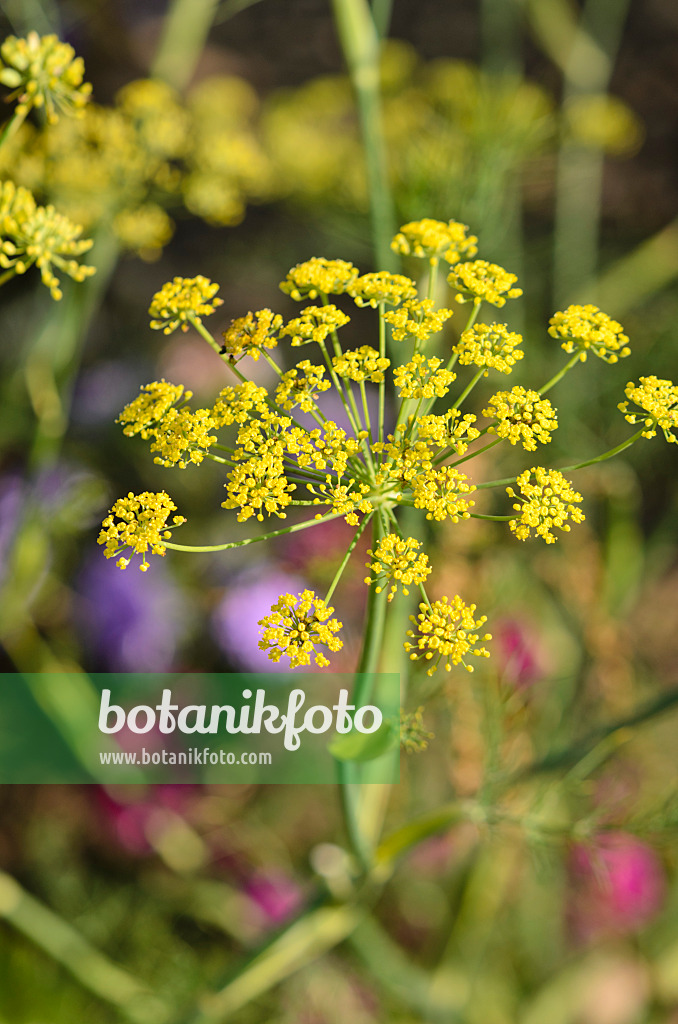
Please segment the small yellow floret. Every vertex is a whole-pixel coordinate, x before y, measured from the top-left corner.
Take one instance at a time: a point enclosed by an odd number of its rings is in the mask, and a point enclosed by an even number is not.
[[[106,558],[116,557],[128,547],[135,553],[142,554],[141,570],[145,572],[148,567],[146,552],[150,549],[152,553],[164,556],[167,546],[162,542],[169,539],[171,530],[187,521],[181,516],[173,516],[172,527],[168,527],[167,520],[176,507],[165,491],[157,493],[145,492],[136,496],[131,492],[124,498],[118,499],[103,522],[97,543],[105,546],[104,554]],[[123,570],[129,564],[130,558],[120,558],[116,564]]]
[[[365,564],[375,576],[365,578],[366,585],[377,583],[376,592],[380,593],[387,582],[391,581],[388,601],[392,600],[400,584],[404,594],[409,595],[408,587],[412,585],[418,586],[424,583],[431,571],[427,555],[418,553],[421,543],[412,537],[402,538],[395,534],[388,534],[381,538],[375,550],[368,549],[367,554],[371,560]]]
[[[412,488],[415,507],[427,510],[426,519],[440,521],[449,519],[456,524],[460,518],[470,518],[469,510],[475,503],[465,497],[475,490],[475,486],[467,483],[466,475],[449,466],[443,466],[437,469],[432,468],[423,472],[412,481]]]
[[[39,36],[37,32],[31,31],[25,39],[12,36],[7,37],[0,48],[0,83],[13,90],[8,100],[18,99],[17,113],[24,116],[33,108],[44,109],[48,124],[58,123],[60,112],[71,116],[80,116],[91,94],[92,86],[88,83],[83,83],[84,63],[69,44],[61,42],[56,35]]]
[[[170,334],[180,326],[183,331],[187,331],[191,322],[201,323],[201,317],[212,314],[223,300],[214,297],[220,286],[200,275],[192,279],[175,277],[172,282],[168,282],[153,297],[149,312],[152,319],[150,325],[152,329],[162,329],[164,334]]]
[[[550,319],[548,333],[554,338],[564,339],[561,346],[569,355],[579,351],[579,357],[582,362],[586,360],[589,351],[610,364],[630,354],[628,339],[619,323],[593,305],[587,305],[571,305],[563,312],[558,312]]]
[[[163,379],[158,381],[142,386],[140,393],[132,402],[125,406],[116,421],[124,425],[123,432],[126,436],[134,436],[139,434],[144,440],[154,436],[157,425],[174,405],[183,397],[186,401],[192,397],[192,392],[184,390],[184,385],[172,385]]]
[[[249,312],[244,316],[233,320],[230,325],[223,333],[223,352],[228,354],[234,362],[245,355],[250,355],[256,362],[259,358],[261,350],[276,347],[280,330],[283,324],[282,315],[274,314],[270,309],[266,308],[255,312]]]
[[[441,367],[442,361],[436,357],[426,358],[420,354],[416,354],[411,361],[404,365],[395,368],[393,375],[395,385],[399,390],[400,397],[414,399],[443,397],[449,392],[449,385],[457,378],[453,372]]]
[[[537,448],[537,441],[547,445],[551,440],[550,431],[557,429],[558,425],[555,411],[548,399],[541,398],[537,392],[517,386],[510,391],[497,393],[489,401],[489,406],[482,411],[482,415],[493,418],[495,422],[487,428],[488,432],[508,440],[513,446],[520,441],[526,450],[533,451]]]
[[[489,633],[482,636],[477,632],[488,619],[485,615],[476,620],[474,616],[476,604],[466,605],[459,596],[455,595],[450,602],[446,596],[430,605],[422,602],[419,606],[420,611],[417,617],[411,616],[410,621],[418,628],[418,635],[411,629],[407,633],[415,642],[405,642],[404,646],[413,661],[422,659],[430,664],[427,673],[431,677],[442,662],[446,670],[450,671],[452,666],[463,664],[467,671],[472,672],[474,667],[466,663],[465,656],[489,657],[489,652],[483,647],[477,646],[480,641],[484,642],[493,639]]]
[[[310,412],[315,409],[317,400],[321,392],[327,391],[332,386],[330,381],[324,380],[325,368],[321,366],[312,365],[309,360],[304,360],[295,367],[282,375],[280,382],[276,389],[275,397],[276,403],[282,408],[291,412],[298,405],[303,412]]]
[[[678,427],[678,388],[671,380],[658,378],[653,375],[641,378],[639,386],[630,381],[625,388],[626,397],[640,408],[642,412],[628,411],[629,401],[619,403],[618,407],[625,415],[626,420],[631,424],[643,423],[645,427],[642,436],[649,438],[655,437],[657,426],[662,430],[667,441],[675,443],[678,439],[674,432]]]
[[[384,319],[393,325],[392,337],[397,341],[404,340],[411,337],[421,343],[427,341],[432,335],[440,332],[446,321],[453,315],[453,311],[446,308],[434,309],[434,302],[430,299],[410,299],[402,304],[399,309],[385,313]]]
[[[53,266],[65,273],[77,282],[81,282],[96,272],[96,268],[78,263],[73,257],[81,255],[92,247],[92,240],[80,238],[83,228],[57,212],[53,206],[42,207],[36,204],[31,192],[9,181],[0,182],[0,267],[22,274],[34,265],[40,270],[42,281],[49,290],[53,299],[58,300],[62,297],[59,281],[53,270]]]
[[[382,303],[395,306],[406,300],[416,298],[417,290],[414,281],[404,275],[394,274],[384,271],[369,273],[355,279],[346,289],[359,307],[370,305],[375,308]]]
[[[523,358],[524,354],[518,346],[522,344],[522,336],[515,332],[511,332],[505,324],[476,324],[462,333],[458,343],[452,348],[459,356],[460,365],[474,365],[487,368],[485,377],[489,368],[508,374],[517,361]]]
[[[570,530],[568,519],[575,523],[582,523],[586,517],[575,505],[583,500],[581,495],[573,489],[569,483],[558,470],[548,470],[542,467],[534,467],[523,472],[516,481],[521,494],[516,493],[511,487],[507,487],[507,494],[519,501],[512,507],[520,514],[519,518],[510,520],[509,527],[518,539],[525,540],[532,535],[531,530],[544,539],[546,543],[554,543],[557,538],[551,531],[555,527],[565,532]]]
[[[486,301],[498,307],[504,307],[507,298],[514,298],[522,295],[522,289],[513,287],[518,277],[497,265],[482,260],[455,265],[446,280],[461,293],[456,297],[458,302],[473,301],[475,305],[480,305],[482,301]]]
[[[280,289],[296,301],[300,301],[307,298],[314,299],[321,295],[343,294],[358,276],[359,272],[350,262],[314,257],[307,261],[297,265],[289,271],[284,281],[280,283]]]
[[[291,347],[299,347],[311,342],[322,344],[330,334],[348,323],[351,319],[334,305],[330,304],[324,306],[309,306],[301,310],[300,315],[287,323],[280,333],[284,336],[291,336]]]
[[[307,589],[295,596],[288,593],[281,596],[268,615],[258,622],[264,628],[259,645],[260,649],[268,651],[268,658],[277,663],[283,657],[289,658],[291,668],[310,665],[312,655],[318,667],[326,667],[330,662],[322,653],[316,650],[317,646],[327,647],[332,653],[340,650],[344,644],[337,635],[343,624],[331,616],[335,608],[329,607],[312,591]]]
[[[441,258],[454,265],[463,257],[473,257],[477,252],[477,237],[467,234],[468,229],[465,225],[451,220],[447,223],[429,218],[424,219],[403,225],[392,241],[391,248],[396,252],[403,255],[410,255],[421,258],[427,258],[432,262],[436,262]]]
[[[378,351],[369,346],[363,346],[356,350],[348,350],[341,355],[333,357],[332,362],[336,374],[343,379],[350,379],[358,383],[368,380],[374,383],[381,383],[384,379],[384,372],[390,365],[390,360],[385,357],[381,357]]]

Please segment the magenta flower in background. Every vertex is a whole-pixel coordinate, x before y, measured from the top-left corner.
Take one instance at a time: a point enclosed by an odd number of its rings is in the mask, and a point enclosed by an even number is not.
[[[544,673],[536,644],[528,629],[519,621],[508,617],[495,624],[493,631],[495,647],[502,677],[508,683],[518,688],[531,686]]]
[[[294,916],[303,904],[303,893],[301,888],[295,880],[281,870],[272,869],[264,873],[259,873],[250,878],[244,887],[244,892],[255,904],[261,912],[267,924],[272,928],[281,925]]]
[[[74,621],[86,653],[87,666],[92,670],[118,672],[163,672],[172,670],[186,621],[186,609],[184,599],[161,562],[154,563],[153,571],[143,574],[131,567],[123,573],[102,557],[97,549],[86,562],[76,581],[78,597],[74,610]]]
[[[159,811],[170,811],[179,816],[189,816],[193,803],[200,794],[201,789],[198,785],[174,784],[160,784],[149,787],[142,799],[135,802],[126,802],[116,799],[105,787],[97,787],[94,792],[96,805],[106,830],[120,847],[134,856],[145,856],[152,853],[152,846],[149,840],[149,828],[154,815]]]
[[[261,635],[258,621],[271,612],[271,608],[282,594],[289,593],[296,594],[308,587],[308,583],[299,576],[285,573],[265,563],[253,570],[245,572],[235,578],[226,590],[223,598],[212,615],[211,626],[217,644],[230,661],[246,671],[259,672],[281,672],[288,671],[284,663],[274,663],[268,657],[267,653],[258,646]]]
[[[580,944],[613,935],[634,933],[644,927],[662,908],[666,886],[664,869],[656,852],[648,845],[632,835],[619,831],[612,831],[598,836],[594,844],[574,844],[571,850],[568,867],[570,898],[568,913],[568,925],[573,939]]]

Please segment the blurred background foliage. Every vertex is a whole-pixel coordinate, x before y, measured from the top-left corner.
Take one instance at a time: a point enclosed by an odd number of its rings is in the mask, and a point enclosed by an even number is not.
[[[515,543],[501,523],[477,522],[438,531],[439,586],[473,594],[494,627],[493,657],[487,669],[439,688],[415,676],[407,708],[425,705],[423,731],[436,734],[425,752],[403,756],[402,781],[391,800],[379,874],[362,893],[352,889],[338,807],[315,787],[165,787],[121,793],[90,787],[4,787],[0,794],[0,1021],[15,1024],[70,1021],[301,1022],[526,1024],[668,1024],[678,1021],[678,934],[675,827],[678,563],[675,456],[660,439],[580,474],[588,521],[553,550]],[[312,255],[341,257],[373,270],[380,240],[370,226],[371,189],[359,114],[330,5],[323,0],[211,2],[3,0],[2,35],[55,32],[84,58],[94,97],[83,118],[48,127],[30,117],[0,152],[0,178],[22,184],[85,228],[97,274],[83,283],[66,282],[60,304],[29,273],[3,287],[0,501],[0,630],[4,671],[260,670],[256,622],[282,591],[327,584],[348,536],[341,521],[270,547],[210,556],[168,558],[145,575],[118,572],[95,544],[100,519],[119,492],[167,488],[208,544],[237,534],[220,508],[222,481],[216,466],[174,472],[152,465],[144,448],[124,439],[113,419],[144,382],[165,377],[210,398],[228,374],[192,331],[167,341],[147,327],[149,298],[172,276],[205,274],[222,285],[217,330],[252,308],[293,309],[276,287],[289,266]],[[678,257],[677,112],[678,17],[672,0],[459,0],[374,0],[372,14],[384,41],[380,67],[384,142],[393,224],[425,216],[463,221],[480,237],[480,255],[517,272],[525,294],[508,315],[526,338],[526,384],[552,374],[553,349],[543,326],[554,310],[572,301],[595,302],[623,323],[633,351],[623,367],[587,366],[560,385],[553,461],[594,456],[627,436],[617,407],[626,381],[646,372],[675,379]],[[356,558],[353,577],[335,598],[350,641],[333,667],[350,671],[360,642],[363,558]],[[370,341],[356,315],[355,345]]]

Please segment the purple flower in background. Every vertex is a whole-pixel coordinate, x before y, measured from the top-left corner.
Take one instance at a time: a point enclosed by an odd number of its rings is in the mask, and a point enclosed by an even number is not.
[[[261,911],[269,926],[273,927],[283,924],[293,916],[300,908],[303,902],[303,896],[301,888],[292,878],[281,871],[274,869],[268,872],[255,875],[246,884],[244,888],[245,893],[257,906]]]
[[[611,831],[598,837],[594,845],[576,844],[572,847],[568,867],[568,875],[572,896],[568,915],[571,934],[575,941],[584,943],[609,935],[634,933],[649,922],[661,909],[665,893],[665,875],[660,859],[650,846],[633,836],[620,831]]]
[[[24,485],[18,475],[8,475],[0,480],[0,583],[4,580],[7,569],[7,565],[16,530],[20,520],[20,514],[24,498]]]
[[[96,552],[85,564],[77,580],[78,601],[75,610],[76,627],[85,647],[89,662],[99,670],[129,672],[164,672],[172,669],[185,621],[185,606],[179,590],[173,585],[162,563],[154,564],[153,571],[145,574],[130,571],[120,572]]]
[[[522,623],[514,619],[505,619],[496,624],[493,633],[500,661],[502,675],[506,682],[518,688],[529,687],[542,675],[543,671],[537,647],[531,635]]]
[[[260,672],[281,672],[288,671],[283,663],[275,663],[268,659],[267,653],[258,647],[261,631],[258,623],[271,609],[281,595],[287,593],[298,594],[309,585],[303,578],[277,570],[264,563],[254,571],[249,571],[237,577],[228,587],[223,598],[212,615],[212,632],[220,648],[229,659],[247,671]]]

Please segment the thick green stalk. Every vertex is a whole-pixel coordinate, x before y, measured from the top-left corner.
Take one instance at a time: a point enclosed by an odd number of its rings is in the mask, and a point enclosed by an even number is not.
[[[153,76],[163,79],[179,91],[183,91],[190,82],[205,45],[218,5],[218,0],[172,0],[165,18],[160,43],[150,70]]]
[[[0,915],[67,970],[87,991],[115,1007],[124,1018],[137,1024],[157,1024],[170,1020],[172,1012],[171,1006],[150,990],[141,982],[111,961],[90,944],[79,932],[23,889],[10,875],[0,871]]]
[[[597,270],[604,150],[590,143],[583,144],[564,136],[557,160],[554,266],[554,300],[557,308],[561,308],[583,289],[593,287]],[[570,104],[607,91],[630,0],[588,0],[571,40],[568,55],[563,64],[564,82],[563,105],[565,112]]]
[[[357,101],[365,158],[375,259],[380,270],[394,269],[395,259],[389,244],[395,232],[395,217],[389,181],[387,155],[383,131],[379,67],[380,45],[379,35],[367,0],[332,0],[336,27]]]
[[[376,588],[371,586],[368,593],[362,649],[356,671],[356,682],[350,702],[357,707],[369,701],[374,674],[378,671],[382,651],[385,624],[387,591],[377,593]],[[361,770],[359,765],[344,761],[338,763],[338,774],[345,822],[352,850],[358,861],[363,872],[367,873],[371,865],[373,850],[360,821],[361,788],[359,778]],[[373,549],[377,546],[385,531],[380,515],[376,514],[373,520]]]

